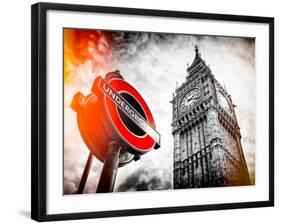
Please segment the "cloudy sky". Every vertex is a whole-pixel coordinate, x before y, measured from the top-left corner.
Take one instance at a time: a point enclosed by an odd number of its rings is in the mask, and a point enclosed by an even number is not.
[[[176,87],[176,82],[180,84],[185,81],[187,64],[191,64],[194,58],[194,45],[197,44],[202,57],[210,67],[217,80],[223,85],[230,94],[235,105],[242,136],[242,145],[252,181],[254,181],[255,171],[255,124],[256,102],[255,53],[255,39],[205,36],[140,33],[107,33],[99,32],[94,38],[90,36],[86,42],[85,46],[90,57],[86,57],[78,63],[71,62],[65,66],[65,134],[64,165],[64,188],[65,194],[76,192],[89,151],[82,140],[77,127],[76,114],[69,106],[73,95],[78,91],[88,94],[94,79],[99,75],[103,76],[108,72],[118,69],[127,82],[131,83],[142,95],[149,106],[155,119],[157,131],[161,134],[161,149],[153,150],[145,155],[139,160],[119,169],[115,186],[115,191],[128,191],[158,189],[172,189],[173,165],[173,138],[171,134],[172,106],[169,102]],[[94,158],[92,169],[85,189],[87,193],[95,192],[102,166],[101,162]],[[65,49],[71,50],[71,45],[78,41],[70,38],[72,44],[65,44]],[[66,80],[66,71],[69,72]]]

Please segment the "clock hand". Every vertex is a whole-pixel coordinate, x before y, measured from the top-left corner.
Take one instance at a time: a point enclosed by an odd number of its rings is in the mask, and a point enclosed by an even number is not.
[[[198,96],[197,96],[192,99],[198,99],[200,97]]]
[[[185,105],[188,106],[189,106],[189,102],[193,99],[191,98],[192,99],[188,99],[185,101]]]
[[[185,105],[188,106],[188,103],[191,101],[193,101],[199,98],[199,96],[194,96],[187,98],[185,102]]]
[[[194,95],[190,95],[186,100],[188,101],[192,100],[193,96]]]

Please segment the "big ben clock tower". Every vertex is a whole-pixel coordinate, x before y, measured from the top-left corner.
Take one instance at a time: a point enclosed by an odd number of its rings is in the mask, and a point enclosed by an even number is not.
[[[187,74],[185,82],[176,89],[171,102],[173,106],[173,111],[172,132],[174,139],[174,189],[224,186],[247,185],[251,184],[247,167],[242,148],[240,130],[235,112],[235,106],[232,101],[231,97],[215,78],[210,69],[202,59],[197,46],[195,46],[195,57],[193,62],[187,69]]]

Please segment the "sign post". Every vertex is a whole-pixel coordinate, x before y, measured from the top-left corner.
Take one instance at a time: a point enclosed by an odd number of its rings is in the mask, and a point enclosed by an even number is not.
[[[119,156],[121,149],[117,142],[111,141],[108,146],[108,154],[106,158],[105,159],[102,171],[99,182],[97,187],[97,191],[95,192],[100,193],[111,192],[113,191],[117,173],[119,161]]]
[[[93,156],[91,152],[90,152],[88,156],[88,158],[84,169],[80,183],[78,189],[77,194],[83,194],[84,190],[88,177],[91,167],[93,159],[94,156]]]

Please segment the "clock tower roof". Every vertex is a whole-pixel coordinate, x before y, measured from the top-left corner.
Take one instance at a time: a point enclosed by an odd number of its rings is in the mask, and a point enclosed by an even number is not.
[[[200,55],[198,45],[195,45],[194,47],[195,53],[195,57],[192,63],[187,69],[188,72],[192,70],[195,66],[201,62],[203,62],[202,58],[201,57],[201,53]]]

